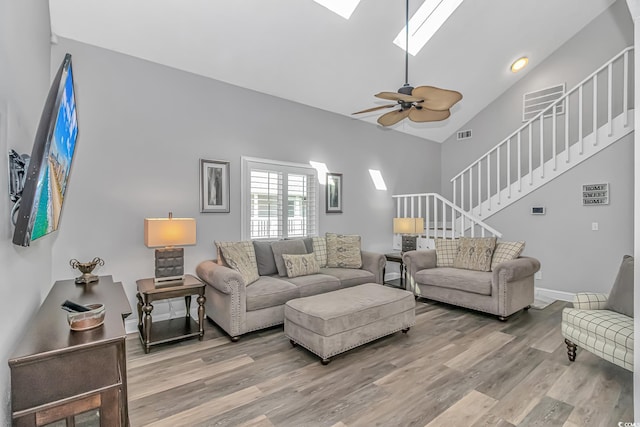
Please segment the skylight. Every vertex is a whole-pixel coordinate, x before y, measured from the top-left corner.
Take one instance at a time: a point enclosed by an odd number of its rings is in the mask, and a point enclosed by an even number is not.
[[[355,9],[359,5],[360,0],[313,0],[317,3],[325,7],[335,13],[348,20]]]
[[[415,56],[453,13],[464,0],[426,0],[409,21],[409,26],[410,30],[409,37],[409,53]],[[405,50],[406,25],[395,39],[393,43]]]
[[[385,182],[383,178],[380,170],[370,169],[369,168],[369,172],[373,182],[376,189],[382,191],[386,191],[387,189]]]

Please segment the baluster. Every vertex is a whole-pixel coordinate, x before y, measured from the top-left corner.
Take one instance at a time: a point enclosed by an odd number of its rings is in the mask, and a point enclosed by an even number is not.
[[[400,198],[396,198],[397,211],[396,216],[396,217],[400,217],[401,209],[401,200]]]
[[[478,215],[482,215],[482,206],[481,191],[482,193],[481,186],[482,186],[481,181],[481,166],[482,162],[481,159],[478,163],[478,206],[479,210],[478,211]]]
[[[491,165],[490,158],[490,153],[486,156],[487,160],[487,195],[488,205],[487,210],[491,212],[491,205],[492,207],[491,198],[491,183],[490,178],[491,172],[490,163]]]
[[[506,184],[507,192],[507,197],[511,199],[511,140],[510,138],[507,142],[507,161],[506,159],[507,165]],[[519,137],[519,132],[518,135]]]
[[[455,238],[456,228],[456,211],[453,206],[452,208],[451,206],[451,224],[452,222],[451,238]]]
[[[626,128],[628,125],[628,102],[629,80],[629,72],[628,74],[629,64],[628,55],[629,51],[625,51],[623,59],[623,126]]]
[[[541,174],[541,178],[544,179],[544,125],[544,115],[541,115],[540,118],[540,160]]]
[[[415,218],[415,214],[414,216],[415,210],[415,197],[413,196],[412,195],[410,200],[411,206],[411,213],[410,217],[412,218]]]
[[[594,138],[593,145],[596,146],[598,137],[597,139],[598,134],[597,129],[598,129],[597,122],[597,85],[598,87],[597,80],[597,73],[593,78],[593,134]]]
[[[470,217],[470,221],[471,237],[475,237],[475,231],[476,225],[475,221],[473,221]]]
[[[612,81],[613,79],[612,62],[610,62],[607,67],[608,77],[608,116],[607,115],[608,123],[608,136],[611,137],[613,133],[612,109]]]
[[[579,154],[582,155],[584,150],[583,126],[583,85],[579,86],[578,117],[578,128],[579,150]]]
[[[421,195],[419,196],[418,197],[418,213],[417,217],[420,218],[422,218],[422,198],[423,196]]]
[[[403,199],[404,203],[404,213],[403,217],[407,217],[408,201],[408,197],[404,197]]]
[[[442,203],[442,221],[441,219],[442,225],[442,237],[445,238],[446,238],[446,205],[443,200]]]
[[[457,184],[458,178],[455,178],[453,182],[453,204],[456,206],[458,206],[457,201]]]
[[[438,216],[438,199],[434,197],[434,204],[433,208],[434,212],[434,238],[438,238],[438,221],[439,223]]]
[[[552,151],[553,171],[556,171],[557,167],[557,160],[556,156],[557,146],[557,104],[555,104],[552,109]]]
[[[431,196],[427,195],[426,198],[425,203],[426,231],[427,239],[430,239],[431,234],[430,229],[430,219],[431,214],[430,209],[430,198],[434,196]]]
[[[565,112],[565,143],[566,159],[566,163],[570,163],[570,155],[569,132],[569,123],[570,109],[569,96],[567,96],[564,101],[565,109],[564,114]]]
[[[460,208],[464,211],[466,211],[465,206],[464,208],[465,196],[465,191],[464,178],[464,174],[462,174],[461,177],[461,185],[460,204]]]
[[[533,126],[533,122],[529,124],[528,131],[528,158],[529,156],[528,162],[529,184],[532,185],[533,183],[532,165],[533,139],[533,135],[532,130]]]
[[[522,188],[522,182],[521,167],[522,169],[521,160],[521,132],[518,132],[517,147],[517,157],[518,165],[517,163],[518,177],[518,192],[521,192]]]
[[[472,212],[474,206],[473,201],[473,170],[471,167],[469,170],[469,211]]]
[[[496,183],[497,197],[497,204],[500,205],[501,203],[501,173],[500,150],[500,146],[498,146],[496,150],[496,154],[497,160],[496,159],[497,169]]]

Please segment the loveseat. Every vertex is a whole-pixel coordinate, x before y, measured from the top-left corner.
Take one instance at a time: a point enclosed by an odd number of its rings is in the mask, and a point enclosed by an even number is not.
[[[197,275],[205,284],[205,314],[226,332],[234,342],[243,334],[284,323],[284,304],[291,299],[309,296],[367,283],[383,284],[383,272],[386,260],[384,255],[360,250],[360,236],[327,233],[326,237],[317,237],[304,239],[271,241],[215,242],[218,249],[218,259],[203,261],[196,268]],[[233,262],[234,250],[238,248],[245,262],[252,271],[255,263],[257,276],[242,271],[244,267]],[[295,263],[303,270],[301,274],[287,274],[296,268]],[[350,241],[352,245],[343,245]]]
[[[520,255],[524,247],[524,242],[496,242],[495,238],[462,238],[458,239],[436,239],[436,249],[412,251],[404,253],[403,260],[407,270],[408,282],[407,288],[417,296],[496,315],[502,320],[522,309],[528,309],[534,300],[534,275],[541,267],[537,259]]]

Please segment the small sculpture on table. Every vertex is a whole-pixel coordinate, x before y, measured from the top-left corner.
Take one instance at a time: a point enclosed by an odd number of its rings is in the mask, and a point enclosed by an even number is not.
[[[80,262],[75,259],[70,259],[70,265],[72,268],[80,270],[83,274],[75,279],[75,284],[86,284],[98,281],[99,277],[91,273],[96,266],[103,266],[105,261],[98,257],[95,257],[92,261],[83,263]]]

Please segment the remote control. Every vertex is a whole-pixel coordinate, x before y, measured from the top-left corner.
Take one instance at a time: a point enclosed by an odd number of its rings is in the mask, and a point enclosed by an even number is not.
[[[84,306],[68,300],[66,300],[61,306],[64,310],[72,312],[83,312],[90,311],[91,309]]]

